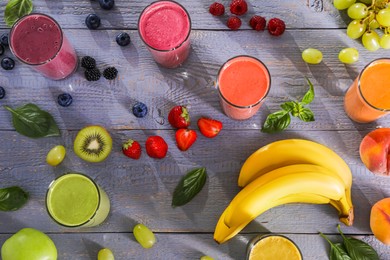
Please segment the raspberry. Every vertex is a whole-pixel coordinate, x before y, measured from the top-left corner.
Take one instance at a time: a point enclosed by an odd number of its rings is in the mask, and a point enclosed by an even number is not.
[[[266,22],[265,18],[260,16],[254,15],[250,20],[249,24],[254,30],[259,31],[264,30],[266,26]]]
[[[240,28],[241,24],[241,19],[235,16],[232,16],[228,18],[227,22],[227,26],[232,30],[236,30]]]
[[[118,73],[118,70],[114,67],[109,67],[107,68],[103,71],[103,75],[105,79],[111,80],[115,79]]]
[[[95,59],[89,56],[84,56],[81,61],[81,67],[88,69],[92,69],[96,67],[96,63]]]
[[[267,28],[270,34],[276,36],[278,36],[284,33],[285,29],[285,24],[281,19],[275,18],[273,18],[269,20]]]
[[[100,79],[101,75],[100,71],[96,68],[92,68],[94,69],[87,69],[85,72],[85,78],[89,81],[96,81]]]
[[[247,4],[245,0],[233,0],[230,5],[230,12],[233,14],[238,15],[242,15],[246,13],[248,9],[248,8]]]
[[[214,3],[210,5],[209,10],[210,13],[215,16],[222,16],[224,14],[225,10],[225,8],[223,4],[216,2],[214,2]]]

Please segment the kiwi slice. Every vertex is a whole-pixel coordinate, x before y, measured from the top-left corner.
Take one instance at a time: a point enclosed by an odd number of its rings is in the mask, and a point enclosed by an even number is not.
[[[79,131],[75,139],[74,144],[74,152],[81,158],[86,161],[91,162],[100,162],[107,158],[110,153],[112,149],[112,139],[108,131],[104,128],[100,126],[87,126]]]

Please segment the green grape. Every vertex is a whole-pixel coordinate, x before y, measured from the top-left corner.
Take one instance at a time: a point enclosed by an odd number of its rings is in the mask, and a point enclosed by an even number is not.
[[[352,19],[362,19],[368,16],[369,13],[366,5],[362,3],[355,3],[348,8],[347,12],[348,16]]]
[[[203,256],[199,259],[202,260],[213,260],[215,259],[209,256]]]
[[[388,8],[387,8],[379,11],[376,16],[376,20],[380,23],[379,24],[385,27],[389,27],[390,25],[390,9]]]
[[[97,260],[115,260],[114,256],[111,250],[107,248],[105,248],[101,249],[98,253]]]
[[[340,51],[338,56],[339,60],[343,63],[349,64],[353,63],[357,61],[359,57],[359,53],[357,49],[353,48],[345,48]]]
[[[380,47],[379,41],[380,39],[378,35],[375,31],[368,31],[364,33],[362,37],[362,43],[365,48],[370,51],[375,51],[379,49]]]
[[[363,35],[363,34],[366,30],[367,26],[363,21],[359,20],[354,20],[350,22],[347,28],[347,35],[352,39],[357,39]]]
[[[347,9],[348,8],[357,1],[355,0],[334,0],[333,3],[334,7],[339,10]]]
[[[154,233],[147,227],[145,225],[141,224],[137,224],[133,229],[133,233],[136,240],[140,243],[142,247],[146,248],[150,248],[155,244],[156,240]]]
[[[322,52],[316,49],[312,48],[306,48],[302,53],[302,58],[306,63],[313,64],[317,64],[321,62],[323,57]]]
[[[65,147],[61,145],[57,145],[50,150],[47,155],[46,160],[47,163],[52,166],[56,166],[60,164],[63,160],[66,154],[66,152]]]
[[[370,29],[376,29],[380,27],[380,26],[377,20],[375,19],[374,19],[370,21],[369,26]]]
[[[390,34],[385,34],[381,37],[380,42],[380,46],[384,49],[390,49]]]

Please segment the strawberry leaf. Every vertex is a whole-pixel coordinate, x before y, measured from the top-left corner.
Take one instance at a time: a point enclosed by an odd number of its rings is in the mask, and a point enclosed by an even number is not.
[[[198,168],[193,170],[189,172],[181,179],[176,188],[173,195],[172,203],[172,207],[175,207],[184,205],[190,201],[200,192],[204,185],[206,181],[207,176],[206,172],[206,168],[202,167],[203,168]]]

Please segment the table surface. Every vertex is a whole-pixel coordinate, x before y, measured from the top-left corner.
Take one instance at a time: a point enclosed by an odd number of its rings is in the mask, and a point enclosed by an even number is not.
[[[245,159],[258,148],[273,141],[291,138],[309,139],[326,145],[340,155],[349,165],[353,173],[352,196],[355,208],[355,221],[352,227],[342,226],[342,230],[347,234],[366,241],[375,248],[382,259],[390,259],[390,250],[373,237],[369,224],[370,209],[375,202],[390,195],[390,178],[376,176],[367,170],[360,160],[358,150],[362,137],[377,127],[389,125],[389,118],[383,118],[373,123],[359,124],[349,120],[343,109],[343,95],[364,65],[376,58],[390,56],[388,51],[369,52],[363,48],[360,42],[347,38],[345,29],[349,19],[346,14],[335,9],[330,0],[300,0],[248,1],[250,11],[242,16],[243,24],[239,31],[229,31],[225,25],[229,12],[222,17],[214,17],[207,12],[212,1],[178,1],[189,11],[192,21],[191,52],[187,61],[177,69],[166,69],[156,64],[138,35],[137,20],[143,8],[152,1],[138,1],[116,0],[115,8],[110,11],[101,10],[97,1],[54,1],[34,0],[34,11],[48,14],[56,19],[75,48],[79,57],[87,55],[95,57],[99,69],[114,65],[119,71],[119,77],[111,82],[103,78],[96,82],[86,82],[81,68],[67,80],[55,81],[46,79],[18,61],[12,71],[0,70],[0,83],[8,93],[0,104],[15,107],[32,102],[51,113],[61,129],[61,137],[30,139],[15,132],[10,115],[4,108],[0,108],[0,180],[2,187],[18,185],[30,193],[30,201],[18,211],[0,213],[0,244],[23,227],[33,227],[49,234],[57,246],[60,259],[96,259],[97,252],[104,247],[111,248],[117,259],[198,259],[203,255],[209,255],[217,259],[244,259],[248,241],[257,234],[270,232],[283,234],[293,239],[299,246],[305,259],[328,259],[329,244],[317,234],[326,232],[334,241],[340,241],[337,231],[337,212],[328,205],[293,204],[276,207],[262,214],[238,235],[226,243],[219,245],[213,241],[214,228],[220,215],[238,191],[237,182],[238,173]],[[105,222],[98,227],[73,229],[63,228],[52,221],[46,212],[44,200],[47,187],[54,178],[70,171],[82,172],[92,177],[107,193],[111,201],[111,211]],[[220,107],[214,83],[218,69],[227,59],[240,54],[250,55],[259,58],[268,66],[272,79],[271,92],[260,110],[251,120],[235,121],[224,115]],[[216,138],[210,140],[200,135],[191,149],[185,152],[179,151],[175,143],[175,131],[168,123],[167,114],[174,105],[186,105],[190,112],[193,130],[197,128],[195,122],[203,115],[222,121],[224,128]],[[316,96],[310,108],[314,111],[316,122],[306,123],[293,119],[289,128],[284,132],[270,135],[260,132],[261,126],[268,114],[277,110],[282,102],[301,97],[307,90],[305,75],[313,82]],[[97,124],[106,127],[113,137],[113,151],[105,162],[93,164],[83,161],[74,154],[72,147],[76,132],[85,126]],[[171,201],[174,188],[183,175],[195,167],[206,167],[208,176],[206,186],[191,202],[182,207],[172,208]],[[161,160],[149,158],[144,151],[139,161],[122,156],[121,144],[129,138],[137,139],[144,148],[145,139],[152,135],[161,135],[169,145],[167,157]],[[255,14],[268,18],[279,17],[287,23],[287,31],[280,37],[273,37],[266,31],[257,33],[248,26],[249,18]],[[152,249],[145,250],[133,239],[132,228],[137,223],[144,223],[156,233],[157,243]],[[67,156],[61,165],[53,168],[45,163],[46,154],[53,146],[63,144],[67,149]],[[338,61],[338,51],[346,47],[356,47],[360,53],[359,61],[352,65],[344,65]],[[323,52],[323,62],[317,65],[307,65],[301,58],[301,52],[308,47],[317,48]],[[146,103],[150,110],[146,118],[138,119],[131,112],[132,105],[138,101]],[[95,12],[101,17],[102,25],[98,30],[87,30],[84,17]],[[61,92],[70,92],[74,100],[70,107],[65,108],[58,105],[56,99]],[[126,47],[117,46],[115,36],[121,31],[129,32],[132,43]],[[10,29],[0,20],[1,33]],[[6,1],[2,1],[0,11],[2,15]],[[6,56],[13,56],[7,49]],[[222,1],[227,7],[230,1]]]

